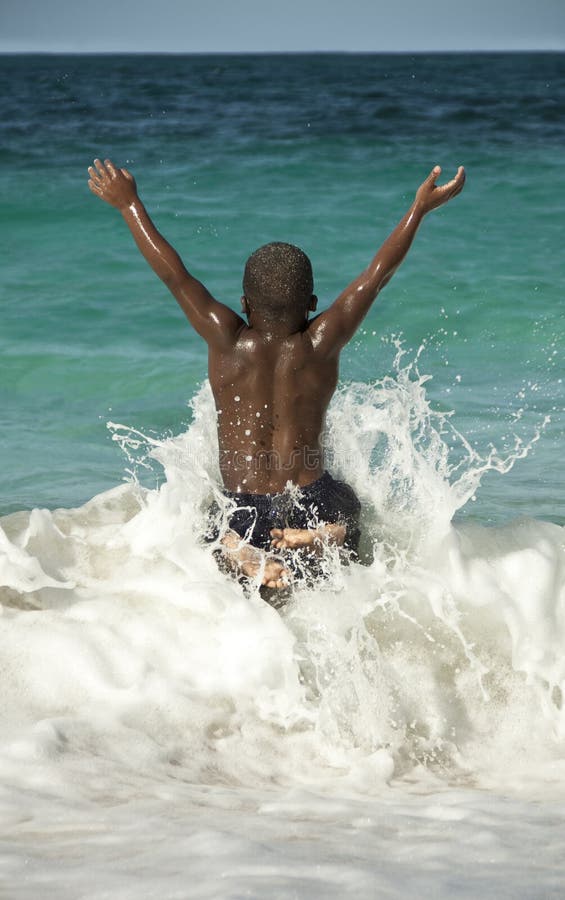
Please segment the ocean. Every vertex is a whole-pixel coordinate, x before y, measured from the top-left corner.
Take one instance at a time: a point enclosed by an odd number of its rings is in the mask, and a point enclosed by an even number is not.
[[[0,606],[0,898],[76,900],[210,898],[474,897],[559,898],[565,892],[565,686],[564,253],[565,54],[0,56],[1,329]],[[97,156],[130,168],[154,222],[214,295],[238,310],[244,261],[260,245],[277,239],[301,245],[312,261],[321,310],[362,270],[411,203],[415,190],[436,163],[447,181],[464,164],[468,178],[462,195],[424,220],[410,253],[345,351],[325,438],[329,470],[350,482],[363,502],[363,563],[341,568],[329,552],[326,579],[310,589],[300,584],[280,611],[218,570],[204,537],[208,507],[219,483],[213,402],[206,377],[207,350],[137,251],[119,215],[88,192],[87,168]]]

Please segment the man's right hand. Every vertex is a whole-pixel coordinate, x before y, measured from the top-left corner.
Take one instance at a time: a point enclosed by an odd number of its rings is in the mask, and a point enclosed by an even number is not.
[[[134,178],[126,169],[118,168],[108,159],[103,163],[98,159],[94,159],[94,165],[88,168],[89,178],[88,185],[92,193],[117,209],[123,209],[128,207],[138,199],[136,184]]]

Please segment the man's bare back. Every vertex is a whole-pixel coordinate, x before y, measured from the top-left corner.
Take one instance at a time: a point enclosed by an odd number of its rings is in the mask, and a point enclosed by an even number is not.
[[[299,249],[287,244],[267,244],[249,258],[245,273],[241,315],[216,300],[201,283],[188,272],[177,253],[156,229],[137,193],[136,183],[130,173],[107,161],[96,160],[88,172],[91,191],[121,212],[144,258],[172,292],[194,328],[206,340],[209,350],[209,376],[217,411],[220,465],[225,490],[229,496],[244,497],[265,515],[264,498],[280,497],[289,483],[300,489],[310,505],[325,507],[321,489],[335,492],[334,505],[352,509],[346,485],[332,480],[324,470],[322,438],[327,408],[337,385],[340,352],[355,333],[380,290],[386,285],[404,258],[425,214],[450,200],[462,190],[466,174],[461,166],[453,180],[442,186],[435,184],[441,170],[436,166],[417,191],[413,204],[371,261],[368,267],[347,286],[327,310],[310,319],[316,305],[309,260]],[[354,526],[347,523],[347,511],[336,520],[329,503],[322,521],[316,526],[280,527],[280,522],[268,531],[273,548],[280,550],[290,547],[317,547],[324,542],[346,543]],[[234,525],[223,539],[226,556],[250,577],[262,572],[262,584],[281,588],[288,575],[283,562],[247,545],[243,538],[248,532]]]
[[[218,430],[220,453],[220,467],[225,487],[231,491],[258,494],[271,494],[283,491],[288,481],[303,487],[321,476],[323,469],[323,456],[320,440],[327,408],[337,384],[338,370],[338,356],[328,359],[315,352],[306,322],[301,330],[287,334],[280,332],[275,336],[244,325],[232,351],[228,353],[209,350],[209,376],[218,414]]]

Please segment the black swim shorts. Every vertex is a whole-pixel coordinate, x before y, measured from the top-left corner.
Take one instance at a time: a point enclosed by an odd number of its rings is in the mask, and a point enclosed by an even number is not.
[[[327,471],[320,478],[297,491],[285,491],[278,494],[246,494],[224,491],[225,496],[237,502],[237,509],[229,516],[228,526],[255,547],[266,550],[271,548],[271,528],[316,528],[318,524],[337,523],[347,526],[344,547],[357,554],[360,534],[359,525],[360,503],[353,489],[344,482],[336,481]]]

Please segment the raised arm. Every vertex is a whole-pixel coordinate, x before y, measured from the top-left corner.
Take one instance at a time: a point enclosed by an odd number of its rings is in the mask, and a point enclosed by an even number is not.
[[[425,214],[447,202],[462,190],[465,179],[464,169],[460,166],[454,179],[441,187],[435,183],[441,172],[441,168],[436,166],[417,191],[414,202],[406,214],[381,247],[367,268],[339,295],[330,308],[312,320],[309,330],[314,346],[325,353],[339,352],[355,333],[380,290],[386,285],[407,254],[420,224]]]
[[[89,188],[96,195],[120,211],[140,251],[156,274],[168,287],[194,328],[207,342],[222,345],[233,343],[237,334],[244,324],[244,320],[228,307],[214,299],[202,283],[187,271],[180,257],[171,245],[167,242],[154,225],[138,195],[135,180],[127,170],[115,167],[110,160],[101,161],[96,159],[93,166],[89,167]]]

